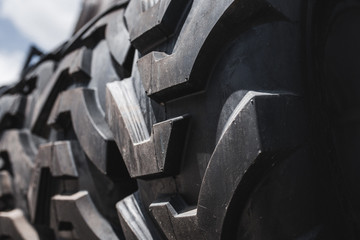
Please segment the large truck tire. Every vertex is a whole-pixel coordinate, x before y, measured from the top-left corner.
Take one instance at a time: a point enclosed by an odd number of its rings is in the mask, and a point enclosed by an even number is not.
[[[17,84],[0,88],[0,239],[237,239],[252,240],[285,239],[358,239],[360,223],[359,158],[359,82],[360,2],[355,0],[332,1],[310,0],[117,0],[97,1],[85,1],[72,38],[48,55],[32,50]],[[29,64],[33,54],[40,55],[40,60],[33,65]]]

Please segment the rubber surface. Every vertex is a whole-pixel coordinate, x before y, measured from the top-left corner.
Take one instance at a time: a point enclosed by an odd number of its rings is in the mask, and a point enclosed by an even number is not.
[[[357,239],[359,235],[358,147],[358,49],[359,1],[283,0],[159,0],[97,1],[85,1],[73,36],[55,51],[46,55],[36,52],[42,58],[34,65],[25,67],[18,84],[0,88],[0,239],[246,239],[250,240],[275,239]]]

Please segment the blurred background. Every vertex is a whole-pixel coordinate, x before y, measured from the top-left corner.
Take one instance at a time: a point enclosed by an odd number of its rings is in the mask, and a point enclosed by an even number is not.
[[[37,48],[45,53],[52,50],[65,41],[71,36],[80,12],[81,4],[81,0],[0,0],[0,86],[10,84],[18,80],[18,76],[21,70],[25,60],[27,52],[31,45],[35,45]]]

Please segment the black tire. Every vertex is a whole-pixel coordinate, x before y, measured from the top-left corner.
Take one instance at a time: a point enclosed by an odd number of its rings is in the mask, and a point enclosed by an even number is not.
[[[150,0],[112,1],[86,1],[71,39],[52,53],[43,56],[37,64],[23,68],[23,77],[17,85],[0,89],[0,238],[25,239],[343,239],[357,239],[360,219],[359,195],[356,172],[358,168],[356,148],[359,139],[347,125],[348,118],[357,124],[356,110],[359,72],[350,57],[359,56],[359,34],[349,35],[359,23],[358,1],[285,0],[182,0]],[[348,47],[343,56],[338,51],[339,45]],[[340,74],[347,76],[348,81],[341,82]],[[342,56],[342,64],[338,62],[337,56]],[[340,94],[336,86],[343,86]],[[353,97],[346,98],[349,91]]]

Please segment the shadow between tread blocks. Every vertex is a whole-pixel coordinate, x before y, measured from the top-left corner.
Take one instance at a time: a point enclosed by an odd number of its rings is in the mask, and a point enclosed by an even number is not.
[[[356,25],[357,11],[359,2],[355,0],[331,1],[326,4],[319,0],[183,0],[137,0],[123,1],[107,0],[85,2],[73,37],[59,49],[45,56],[30,69],[16,87],[5,89],[0,98],[0,238],[31,239],[241,239],[249,240],[288,239],[355,239],[358,219],[356,209],[356,184],[340,185],[357,178],[350,174],[351,165],[357,167],[346,144],[328,144],[329,138],[343,137],[350,146],[356,146],[357,137],[347,138],[339,127],[332,124],[333,117],[323,120],[315,109],[330,108],[337,114],[334,118],[342,123],[342,110],[348,110],[345,120],[356,122],[357,115],[351,115],[353,109],[342,106],[357,106],[348,95],[339,102],[332,98],[338,91],[334,86],[343,86],[337,77],[339,72],[352,84],[354,69],[345,72],[330,53],[343,39],[337,31],[345,34],[347,27],[339,28],[339,24]],[[335,153],[343,175],[344,179],[338,179],[331,162]],[[315,100],[317,95],[332,100],[334,105]],[[325,42],[318,52],[311,45]],[[316,84],[324,78],[332,80],[319,83],[319,93]],[[340,11],[341,18],[334,17]],[[350,42],[355,49],[359,45]],[[325,25],[327,30],[318,30]]]

